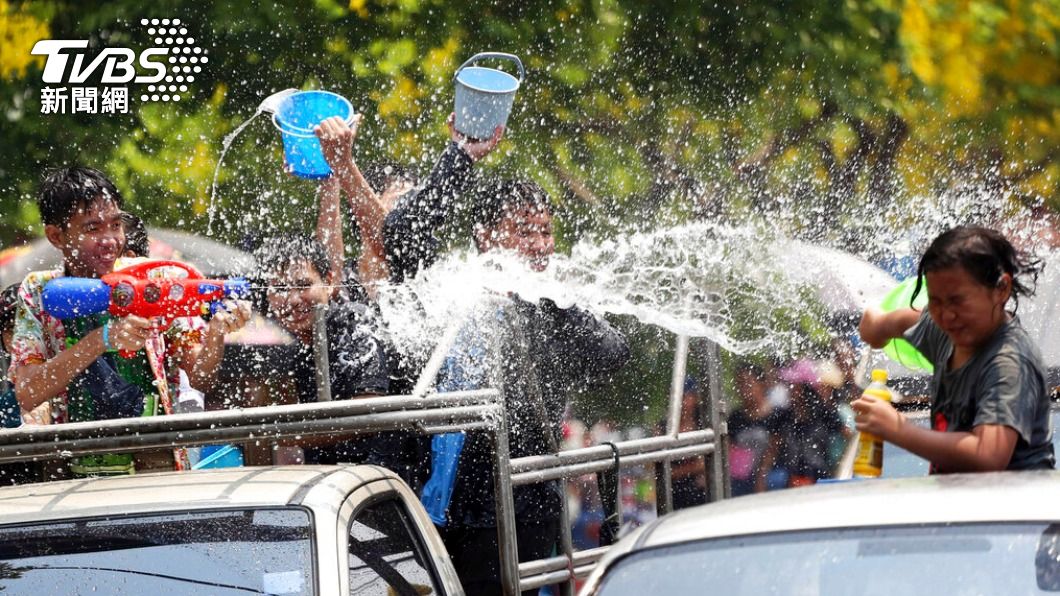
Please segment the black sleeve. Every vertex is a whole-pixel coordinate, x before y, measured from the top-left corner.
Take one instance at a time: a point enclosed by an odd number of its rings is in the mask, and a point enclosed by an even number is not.
[[[419,270],[432,264],[436,258],[439,242],[435,232],[450,222],[457,197],[467,191],[472,182],[472,159],[452,141],[439,158],[423,187],[403,196],[384,221],[383,238],[387,261],[390,268],[392,281],[401,282],[407,277],[414,277]]]
[[[624,335],[613,327],[604,319],[575,306],[562,310],[546,299],[541,307],[546,317],[550,317],[554,331],[552,335],[560,361],[581,367],[581,375],[586,382],[591,382],[619,369],[630,360],[630,351],[628,343]]]
[[[346,399],[365,394],[387,394],[389,390],[389,367],[381,325],[371,309],[360,303],[347,303],[333,306],[328,318],[329,365],[333,400]]]

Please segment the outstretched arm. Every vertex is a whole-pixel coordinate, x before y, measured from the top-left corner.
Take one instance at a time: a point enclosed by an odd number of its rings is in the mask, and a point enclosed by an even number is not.
[[[87,334],[75,344],[47,361],[37,364],[25,363],[14,368],[13,375],[16,397],[22,410],[29,411],[66,390],[68,384],[105,352],[102,327]],[[151,333],[152,326],[149,320],[131,315],[107,323],[110,346],[114,349],[132,351],[140,350]],[[16,325],[16,352],[19,348],[18,328]],[[16,361],[21,360],[20,355],[15,353]]]
[[[180,367],[187,372],[192,386],[203,391],[208,391],[212,389],[217,377],[217,373],[224,356],[224,339],[227,334],[235,332],[244,327],[251,317],[250,303],[242,300],[232,300],[225,303],[225,308],[219,311],[211,318],[204,331],[201,342],[197,345],[181,346],[179,357]]]

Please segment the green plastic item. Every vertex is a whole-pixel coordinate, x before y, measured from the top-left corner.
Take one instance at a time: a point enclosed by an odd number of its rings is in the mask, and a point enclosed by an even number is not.
[[[903,339],[894,339],[887,343],[884,348],[885,354],[894,361],[909,369],[933,372],[933,363],[929,360],[911,344]],[[918,279],[914,276],[906,279],[898,285],[881,301],[880,308],[885,312],[890,312],[903,308],[909,308],[911,299]],[[925,280],[912,306],[919,309],[925,308],[928,300]]]

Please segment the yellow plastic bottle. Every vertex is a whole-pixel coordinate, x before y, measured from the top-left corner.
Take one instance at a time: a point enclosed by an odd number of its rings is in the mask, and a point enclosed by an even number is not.
[[[858,446],[853,468],[854,477],[875,478],[881,476],[883,463],[883,440],[876,436],[868,433],[860,433],[858,441]],[[871,374],[871,383],[862,394],[890,402],[893,395],[887,386],[887,371],[880,369],[874,369]]]

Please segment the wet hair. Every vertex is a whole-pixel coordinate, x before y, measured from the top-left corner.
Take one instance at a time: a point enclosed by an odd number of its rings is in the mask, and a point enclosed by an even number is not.
[[[0,293],[0,332],[6,332],[14,328],[15,317],[18,304],[18,290],[21,285],[17,283],[9,286]],[[4,347],[0,345],[0,350]]]
[[[138,257],[149,257],[149,243],[147,230],[143,221],[137,216],[123,211],[121,215],[126,240],[125,247],[125,251],[131,252]]]
[[[489,229],[496,227],[507,214],[519,209],[542,210],[552,215],[551,199],[545,190],[531,180],[491,179],[480,183],[475,192],[472,219],[476,228]]]
[[[398,163],[386,161],[371,164],[363,170],[363,175],[365,179],[375,192],[382,193],[393,183],[400,180],[406,181],[414,185],[419,184],[418,176],[408,167]]]
[[[958,266],[962,268],[979,283],[989,288],[997,288],[1003,274],[1008,273],[1012,280],[1012,296],[1015,302],[1014,314],[1018,308],[1019,296],[1030,296],[1034,294],[1038,278],[1044,267],[1042,261],[1016,249],[1002,234],[992,229],[976,226],[959,226],[942,233],[931,244],[920,260],[917,273],[918,277],[910,303],[911,306],[923,287],[924,274]]]
[[[45,225],[65,226],[76,212],[88,207],[97,200],[104,199],[112,201],[118,208],[122,207],[123,199],[114,184],[101,172],[92,168],[76,166],[49,170],[45,175],[40,186],[38,203],[41,219]]]
[[[277,271],[287,270],[296,263],[302,261],[308,261],[322,278],[326,278],[330,272],[330,263],[324,246],[315,239],[304,235],[291,234],[266,239],[254,253],[256,264],[256,271],[254,277],[260,280],[268,280],[274,277]]]

